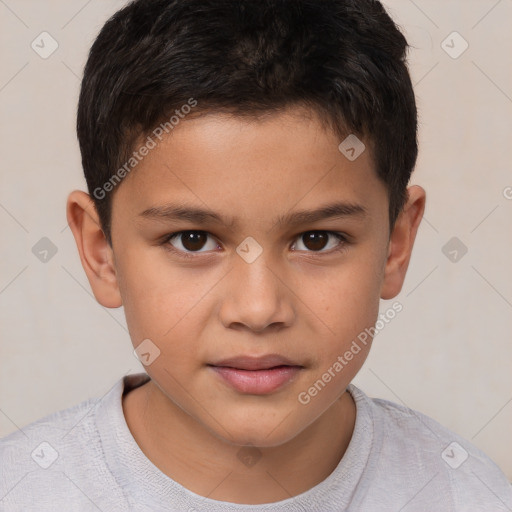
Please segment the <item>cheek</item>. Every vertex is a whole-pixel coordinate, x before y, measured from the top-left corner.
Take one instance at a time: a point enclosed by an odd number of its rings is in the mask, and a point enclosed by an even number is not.
[[[134,346],[143,339],[149,338],[164,347],[173,339],[177,339],[176,333],[180,334],[179,338],[194,337],[193,325],[200,325],[197,316],[201,310],[200,304],[201,299],[212,285],[202,276],[190,276],[190,270],[170,266],[162,257],[143,257],[135,252],[125,252],[117,263],[118,275],[118,281],[128,326]]]
[[[323,280],[321,288],[315,283],[318,293],[326,321],[333,331],[337,332],[354,333],[355,330],[366,327],[376,319],[379,307],[379,291],[382,278],[382,272],[376,272],[376,263],[372,261],[367,262],[363,260],[353,265],[341,266],[334,275],[330,274]]]
[[[379,306],[379,291],[382,278],[382,271],[378,270],[379,266],[375,258],[360,258],[351,265],[341,266],[334,276],[330,274],[329,279],[324,279],[316,289],[318,315],[325,326],[322,330],[326,335],[322,336],[323,342],[318,344],[316,349],[319,363],[318,371],[323,372],[337,361],[338,356],[342,356],[348,351],[352,351],[343,373],[355,374],[362,365],[365,359],[371,344],[371,339],[368,335],[366,330],[373,326],[378,316]]]

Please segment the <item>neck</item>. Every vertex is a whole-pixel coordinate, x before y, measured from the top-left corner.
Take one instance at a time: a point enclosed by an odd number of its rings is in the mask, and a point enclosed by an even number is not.
[[[321,482],[333,472],[347,449],[354,428],[356,412],[355,403],[347,391],[338,399],[316,420],[293,439],[279,446],[269,447],[244,447],[236,445],[216,436],[166,397],[152,380],[123,396],[123,409],[127,424],[135,440],[147,458],[165,474],[192,492],[216,500],[244,504],[260,504],[280,501],[303,493]]]

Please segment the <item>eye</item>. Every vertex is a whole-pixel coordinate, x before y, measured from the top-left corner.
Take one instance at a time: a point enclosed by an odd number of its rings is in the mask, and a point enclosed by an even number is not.
[[[177,232],[168,235],[160,242],[165,249],[187,258],[192,258],[197,254],[215,250],[220,246],[209,232],[198,230],[190,230]],[[321,254],[345,250],[348,243],[347,237],[341,233],[320,230],[305,232],[299,235],[296,242],[292,245],[291,249],[295,251],[303,251],[311,253],[319,253]]]
[[[343,234],[330,231],[309,231],[301,234],[298,239],[298,243],[292,246],[292,250],[306,250],[308,252],[329,252],[330,249],[339,250],[344,249],[347,241],[346,237]],[[329,244],[329,237],[335,239]],[[305,249],[302,248],[301,245],[305,247]]]
[[[208,237],[212,236],[206,231],[181,231],[183,232],[174,233],[166,237],[165,243],[170,245],[179,252],[187,253],[204,252],[211,250],[215,250],[219,245],[212,239],[208,248]],[[205,251],[201,251],[202,248],[205,248]]]

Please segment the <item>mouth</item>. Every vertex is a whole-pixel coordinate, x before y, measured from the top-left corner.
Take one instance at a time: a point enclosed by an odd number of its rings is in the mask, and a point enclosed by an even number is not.
[[[207,364],[222,380],[226,384],[242,393],[249,394],[263,395],[271,393],[281,388],[286,384],[292,381],[303,368],[305,367],[280,355],[272,354],[261,357],[240,356],[219,361],[213,364]]]

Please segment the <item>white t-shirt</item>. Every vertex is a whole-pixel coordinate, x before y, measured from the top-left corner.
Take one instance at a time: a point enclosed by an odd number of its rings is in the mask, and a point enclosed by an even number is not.
[[[471,444],[424,415],[392,402],[370,398],[352,384],[348,389],[355,401],[357,409],[354,433],[345,454],[334,471],[322,482],[298,496],[274,503],[259,505],[242,505],[205,498],[188,490],[164,474],[144,455],[128,429],[122,410],[122,393],[146,382],[149,378],[145,373],[126,376],[118,380],[112,389],[100,399],[88,400],[65,410],[54,413],[0,440],[0,511],[66,511],[105,511],[256,512],[261,511],[284,512],[323,512],[356,511],[373,512],[512,511],[512,489],[505,476],[487,456]]]

